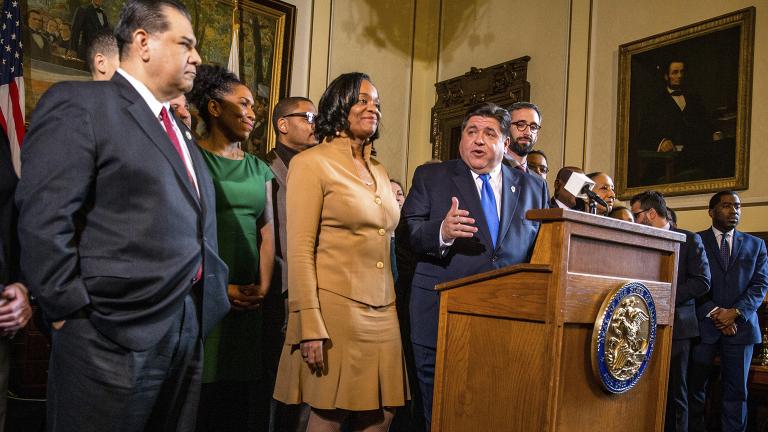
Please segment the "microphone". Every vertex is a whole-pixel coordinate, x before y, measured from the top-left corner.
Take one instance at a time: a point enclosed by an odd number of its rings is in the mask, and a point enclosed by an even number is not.
[[[564,188],[567,191],[577,198],[588,199],[608,209],[607,203],[591,190],[595,186],[595,182],[585,175],[577,172],[572,172]]]
[[[609,208],[608,204],[606,202],[590,189],[588,185],[584,185],[583,191],[591,200],[604,207],[607,209]]]

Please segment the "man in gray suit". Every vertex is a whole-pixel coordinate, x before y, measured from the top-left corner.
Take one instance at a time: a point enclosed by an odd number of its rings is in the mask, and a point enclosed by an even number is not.
[[[194,430],[202,371],[202,337],[228,312],[227,267],[218,256],[214,188],[202,156],[185,127],[169,113],[169,100],[191,89],[200,60],[188,11],[175,0],[128,0],[122,10],[116,32],[122,66],[109,82],[57,82],[37,103],[22,152],[23,174],[17,190],[22,269],[30,289],[48,318],[54,321],[48,384],[47,422],[51,431],[120,431]]]
[[[275,275],[279,275],[281,290],[271,289],[263,303],[264,323],[263,333],[264,337],[265,365],[273,386],[284,338],[287,315],[287,303],[288,277],[286,257],[286,188],[288,169],[292,157],[318,143],[314,133],[314,125],[317,111],[312,101],[303,97],[289,97],[278,102],[273,111],[272,123],[277,139],[276,147],[268,154],[266,159],[274,174],[272,193],[273,212],[278,248],[276,252],[276,268]],[[270,426],[270,430],[290,431],[305,430],[309,412],[307,405],[296,410],[277,401],[273,400]],[[279,281],[274,281],[272,286],[277,286]]]

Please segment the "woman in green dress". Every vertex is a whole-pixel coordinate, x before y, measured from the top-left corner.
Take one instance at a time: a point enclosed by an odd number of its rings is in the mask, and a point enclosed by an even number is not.
[[[190,102],[195,105],[207,131],[198,142],[212,177],[217,194],[216,203],[217,224],[220,257],[229,265],[228,295],[232,306],[231,311],[206,339],[204,349],[203,386],[198,417],[198,431],[248,430],[257,423],[268,423],[271,385],[262,384],[261,349],[261,303],[268,291],[272,277],[275,254],[271,193],[272,172],[264,162],[240,149],[240,142],[246,140],[254,127],[253,94],[234,74],[219,66],[201,65],[198,69],[193,88],[187,96]]]

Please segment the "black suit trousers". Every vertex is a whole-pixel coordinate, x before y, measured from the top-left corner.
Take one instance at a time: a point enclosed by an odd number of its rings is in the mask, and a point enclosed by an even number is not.
[[[687,381],[689,362],[691,355],[692,338],[673,339],[672,340],[667,397],[667,404],[665,418],[665,432],[688,432],[688,379]]]
[[[191,296],[187,296],[182,307],[175,315],[172,326],[157,344],[145,351],[131,351],[115,343],[101,334],[86,317],[67,320],[63,327],[52,334],[52,349],[48,381],[47,430],[56,432],[121,431],[194,431],[202,371],[202,344],[197,309]]]

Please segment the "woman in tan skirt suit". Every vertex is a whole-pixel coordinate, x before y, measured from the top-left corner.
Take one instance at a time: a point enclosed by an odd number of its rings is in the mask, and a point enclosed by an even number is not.
[[[320,100],[315,134],[322,143],[295,156],[291,163],[287,183],[287,223],[289,315],[285,346],[282,351],[274,398],[288,404],[308,403],[312,408],[307,431],[336,431],[347,418],[355,431],[387,431],[396,407],[404,405],[408,391],[395,303],[395,294],[390,266],[390,238],[399,220],[399,208],[390,190],[388,175],[382,165],[370,157],[372,142],[377,138],[380,117],[378,93],[367,75],[360,73],[342,74],[333,81]]]

